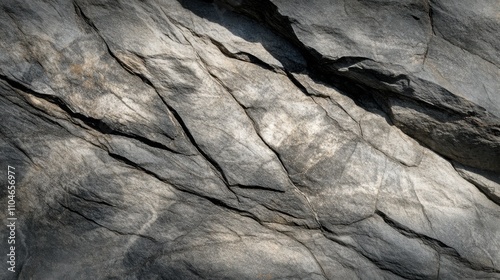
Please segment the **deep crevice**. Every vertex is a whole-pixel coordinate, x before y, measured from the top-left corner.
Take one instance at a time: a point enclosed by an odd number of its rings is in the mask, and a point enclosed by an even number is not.
[[[219,49],[219,51],[227,57],[230,58],[245,62],[251,63],[260,67],[266,70],[274,72],[279,73],[276,68],[266,63],[257,57],[249,53],[243,52],[232,53],[221,43],[210,37],[208,37],[211,43]]]
[[[228,185],[229,188],[237,188],[253,190],[258,190],[269,191],[278,193],[282,193],[286,192],[283,190],[273,189],[258,185],[251,185],[235,184],[231,184],[233,185]]]
[[[168,147],[163,144],[133,133],[127,133],[114,129],[101,119],[97,119],[90,117],[78,112],[76,112],[59,97],[57,96],[39,93],[25,86],[19,82],[12,80],[0,74],[0,79],[5,81],[12,87],[31,95],[49,102],[59,107],[69,116],[73,119],[79,120],[87,126],[103,134],[120,136],[133,139],[152,147],[168,151],[177,154],[183,154]]]
[[[222,168],[217,161],[216,161],[203,150],[199,145],[193,136],[185,123],[176,110],[166,103],[165,104],[171,112],[174,117],[179,124],[182,128],[187,137],[199,153],[211,165],[216,172],[223,180],[226,184],[226,185],[230,185],[228,179],[225,174]]]
[[[398,73],[402,72],[396,69],[396,73],[382,73],[380,64],[372,59],[368,67],[347,69],[342,69],[346,66],[361,62],[369,59],[362,57],[343,57],[336,59],[324,56],[313,49],[307,46],[298,39],[292,27],[293,19],[281,15],[276,5],[269,1],[257,5],[251,1],[244,1],[239,3],[219,0],[224,5],[228,5],[238,12],[264,23],[296,46],[300,51],[307,62],[311,74],[315,75],[328,84],[340,89],[342,93],[352,98],[361,107],[366,108],[356,96],[360,88],[365,88],[365,94],[374,95],[375,91],[384,96],[392,96],[392,98],[399,98],[405,96],[410,99],[420,102],[423,108],[437,109],[452,112],[466,121],[468,116],[463,113],[470,105],[451,93],[447,93],[445,89],[435,84],[427,84],[423,81],[419,81],[416,77]],[[481,156],[488,157],[488,161],[474,160],[474,154],[467,149],[450,148],[447,144],[439,142],[432,146],[432,150],[466,164],[489,170],[497,170],[499,165],[490,165],[494,160],[485,154]],[[412,95],[414,88],[410,86],[409,82],[423,83],[422,87],[432,91],[439,90],[449,98],[455,98],[450,104],[442,103],[432,103],[425,102],[424,98]],[[404,128],[405,123],[401,123],[391,115],[389,104],[382,106],[382,111],[387,113],[391,117],[391,121],[400,128]],[[416,139],[422,131],[417,128],[412,130],[402,130],[409,136]],[[475,110],[481,114],[480,118],[488,121],[489,115],[481,112],[480,106],[474,106]],[[463,139],[463,145],[473,148],[474,144],[472,140]],[[433,15],[431,4],[428,2],[428,11],[430,19]],[[432,118],[436,117],[430,110],[427,115]],[[494,147],[484,147],[493,153]],[[476,134],[478,138],[483,133],[489,133],[485,131]],[[426,59],[428,50],[423,54]],[[468,157],[458,156],[465,153]],[[393,88],[403,87],[398,91]],[[381,104],[383,99],[376,102]],[[453,106],[453,104],[460,104],[460,106]],[[431,27],[435,24],[431,22]]]

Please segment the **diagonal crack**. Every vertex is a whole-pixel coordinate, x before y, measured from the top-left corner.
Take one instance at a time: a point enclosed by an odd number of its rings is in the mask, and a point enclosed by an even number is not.
[[[314,261],[318,266],[322,274],[325,278],[325,279],[329,279],[323,267],[319,261],[316,256],[308,246],[303,242],[298,239],[294,236],[290,234],[289,234],[285,231],[278,231],[281,233],[295,241],[302,245],[308,252],[311,256]]]
[[[137,169],[153,177],[159,181],[170,185],[180,192],[184,193],[205,199],[209,201],[215,205],[225,209],[242,216],[248,217],[254,220],[260,224],[264,226],[260,220],[256,216],[250,212],[235,207],[228,204],[222,200],[213,197],[205,196],[195,192],[172,183],[163,178],[154,172],[147,169],[124,157],[113,153],[109,153],[110,156],[116,160],[121,162],[135,169]],[[294,217],[287,213],[282,213],[289,216]],[[237,196],[237,194],[233,193]]]
[[[103,134],[112,134],[130,137],[129,135],[123,135],[111,130],[106,126],[100,125],[100,121],[75,112],[58,97],[36,92],[26,87],[20,83],[12,80],[4,76],[0,75],[0,79],[5,81],[12,87],[19,90],[47,101],[58,106],[73,118],[81,121],[90,128],[94,129]],[[257,221],[260,221],[254,215],[249,212],[241,210],[215,198],[207,197],[167,182],[173,186],[179,191],[207,199],[214,204],[224,208],[229,209],[240,214],[251,218]],[[113,153],[108,150],[108,153],[111,157],[147,174],[154,177],[162,182],[166,182],[166,180],[155,173],[139,165],[120,155]],[[150,146],[157,146],[155,143],[151,144],[149,139],[144,139],[133,137],[132,138],[140,141]],[[235,196],[238,201],[239,201],[238,195],[232,190],[228,188]],[[174,117],[176,114],[175,110],[166,104],[171,111],[173,111]],[[178,154],[178,152],[172,151],[174,153]],[[179,117],[178,120],[183,121]],[[184,126],[182,122],[180,126]],[[158,148],[166,148],[161,146]]]
[[[424,64],[429,48],[429,44],[432,37],[433,36],[437,36],[442,39],[446,41],[452,45],[460,49],[465,52],[473,55],[489,63],[493,66],[498,68],[497,64],[493,62],[487,58],[481,55],[477,54],[473,52],[474,49],[471,51],[451,41],[443,35],[446,35],[442,33],[437,34],[436,29],[436,27],[434,21],[434,9],[432,6],[432,0],[428,0],[428,14],[430,22],[431,31],[431,35],[429,41],[427,45],[427,49],[424,55]]]
[[[234,96],[231,89],[227,86],[215,75],[211,72],[209,68],[207,68],[209,75],[219,84],[223,87],[226,91],[243,110],[247,117],[250,121],[253,127],[256,134],[264,145],[275,155],[277,160],[280,164],[282,168],[287,176],[289,183],[295,190],[297,192],[306,200],[310,209],[313,214],[315,221],[320,228],[321,226],[317,213],[311,203],[309,199],[293,182],[290,177],[289,172],[286,166],[278,152],[269,145],[263,138],[260,134],[256,123],[255,122],[254,118],[249,115],[247,111],[249,108],[244,105],[237,99]]]
[[[486,186],[484,186],[480,184],[468,176],[465,176],[463,172],[461,172],[457,169],[456,165],[457,164],[452,162],[452,165],[456,172],[465,180],[473,185],[483,194],[491,201],[497,205],[500,206],[500,194],[497,194]]]
[[[263,61],[259,58],[252,54],[247,52],[241,51],[234,53],[230,51],[225,47],[223,43],[207,35],[200,34],[188,26],[185,25],[169,16],[162,7],[161,10],[167,18],[178,26],[180,26],[187,30],[192,36],[202,39],[207,39],[225,56],[229,58],[234,59],[245,62],[251,63],[262,68],[279,74],[283,74],[283,69],[279,68],[281,67],[271,65]],[[186,41],[190,41],[186,39]]]
[[[185,123],[177,111],[177,110],[172,107],[159,92],[153,82],[145,75],[134,71],[116,55],[100,32],[90,18],[86,15],[78,4],[74,3],[75,10],[78,16],[83,19],[84,22],[91,27],[93,31],[97,34],[105,45],[109,55],[117,61],[120,66],[133,75],[138,76],[147,85],[152,88],[160,99],[170,112],[176,121],[180,126],[192,145],[207,162],[216,175],[228,186],[229,185],[229,181],[220,165],[209,155],[202,149],[195,139]],[[228,188],[235,196],[237,200],[239,200],[238,195],[232,190]],[[179,155],[183,153],[175,152]]]
[[[312,99],[312,101],[316,103],[321,110],[323,110],[326,116],[333,121],[337,128],[347,133],[352,133],[352,131],[343,128],[338,121],[331,116],[326,109],[315,100],[314,96],[317,96],[319,98],[327,98],[350,117],[358,126],[360,133],[360,140],[371,147],[378,151],[391,160],[395,162],[403,165],[407,167],[415,167],[412,165],[410,165],[388,154],[364,138],[363,131],[360,121],[361,122],[362,118],[358,121],[344,108],[329,96],[318,92],[312,93],[299,81],[292,74],[287,71],[287,75],[291,82],[295,84],[299,90]]]
[[[85,23],[92,29],[94,33],[98,36],[105,46],[108,53],[121,67],[129,73],[140,78],[144,83],[150,86],[153,86],[151,82],[143,73],[137,72],[132,69],[118,57],[112,49],[109,44],[90,18],[86,15],[78,4],[74,2],[74,5],[76,13],[83,21]]]
[[[379,262],[378,260],[367,254],[354,245],[348,243],[336,237],[336,234],[325,227],[321,227],[321,231],[324,237],[331,241],[349,249],[357,253],[357,254],[376,266],[379,269],[398,276],[399,277],[405,279],[410,279],[406,276],[401,274],[396,271],[391,270]]]
[[[489,272],[500,273],[500,270],[495,268],[473,263],[464,257],[462,257],[458,251],[439,240],[420,233],[414,231],[396,221],[392,219],[382,211],[378,210],[377,209],[376,214],[382,218],[386,224],[390,226],[397,231],[403,235],[409,238],[418,239],[428,246],[432,248],[439,254],[447,255],[454,258],[462,264],[466,266],[471,269],[481,271]]]
[[[224,45],[224,44],[216,40],[211,37],[207,37],[213,45],[216,46],[223,55],[229,58],[234,59],[245,62],[251,63],[264,69],[270,71],[280,74],[283,74],[281,69],[274,67],[263,61],[257,57],[249,53],[240,51],[241,52],[234,53],[230,52]],[[203,37],[198,34],[191,31],[191,33],[198,37]]]
[[[156,243],[158,243],[158,241],[152,237],[146,235],[134,233],[132,232],[122,232],[118,230],[114,229],[113,229],[98,222],[93,219],[90,218],[78,211],[60,202],[57,203],[61,204],[59,205],[70,212],[75,214],[96,225],[102,228],[104,228],[118,235],[127,236],[134,236],[147,239]]]
[[[155,88],[155,90],[160,97],[163,102],[171,112],[174,117],[181,127],[187,137],[191,143],[202,157],[204,158],[211,168],[220,179],[224,182],[226,186],[230,186],[228,179],[225,174],[222,168],[215,159],[214,159],[203,150],[197,142],[185,123],[176,110],[168,104]],[[228,188],[235,196],[238,201],[239,201],[238,195],[230,188]]]
[[[168,147],[163,144],[133,133],[125,133],[115,129],[108,125],[105,121],[88,116],[81,113],[77,112],[67,104],[64,100],[57,96],[40,93],[29,88],[20,83],[0,74],[0,80],[3,80],[8,83],[11,87],[19,90],[25,93],[49,102],[57,106],[73,119],[79,120],[87,126],[103,134],[116,135],[137,140],[149,146],[169,151],[175,154],[183,154]]]
[[[81,200],[91,203],[93,203],[105,206],[112,207],[116,207],[116,206],[106,201],[102,200],[87,198],[82,196],[77,193],[69,191],[68,192],[69,194]]]

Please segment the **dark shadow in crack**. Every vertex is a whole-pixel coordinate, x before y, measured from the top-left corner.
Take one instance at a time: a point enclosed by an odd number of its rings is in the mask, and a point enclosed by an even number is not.
[[[15,167],[15,196],[16,237],[15,241],[16,273],[9,274],[20,279],[33,276],[40,279],[54,278],[54,275],[64,275],[69,264],[73,265],[85,256],[90,259],[95,259],[97,263],[105,263],[106,255],[89,257],[102,247],[118,246],[124,238],[111,239],[103,238],[103,244],[96,241],[95,236],[111,236],[115,234],[103,226],[114,220],[120,220],[119,209],[113,206],[123,204],[123,191],[120,185],[116,184],[114,178],[105,173],[104,164],[98,165],[98,157],[90,157],[85,153],[95,148],[92,144],[84,145],[83,140],[72,134],[77,128],[71,132],[68,128],[61,125],[65,121],[51,116],[28,101],[26,89],[0,80],[0,116],[3,122],[0,126],[0,153],[2,174],[7,175],[7,165]],[[7,206],[7,187],[0,192],[0,202]],[[3,252],[8,252],[7,247],[12,245],[5,242],[0,247]],[[7,231],[1,231],[0,236],[7,241]],[[6,183],[7,178],[0,177]],[[0,278],[5,279],[0,272]],[[100,151],[101,155],[108,154]]]
[[[316,82],[336,90],[352,99],[357,105],[368,111],[381,115],[392,125],[390,119],[374,98],[370,90],[360,85],[354,83],[344,77],[331,75],[331,72],[327,72],[323,71],[325,66],[317,62],[316,54],[310,54],[315,50],[307,50],[301,49],[301,43],[295,38],[287,38],[282,34],[293,33],[289,24],[286,18],[280,17],[272,12],[277,8],[269,6],[270,12],[263,17],[272,17],[277,22],[272,26],[259,22],[252,18],[259,18],[263,15],[256,15],[252,14],[246,15],[233,11],[227,5],[217,4],[221,1],[191,0],[180,0],[179,3],[185,8],[189,10],[198,16],[216,24],[223,26],[233,34],[249,42],[258,42],[275,58],[283,64],[285,72],[294,73],[306,73]]]
[[[276,60],[280,61],[283,66],[287,71],[298,72],[306,70],[307,64],[300,50],[280,35],[277,34],[265,25],[250,18],[232,11],[227,7],[217,4],[214,2],[210,3],[207,1],[180,0],[179,3],[185,8],[189,10],[198,16],[216,24],[223,26],[233,34],[249,42],[256,42],[261,44]]]
[[[252,42],[260,41],[266,50],[285,65],[285,71],[292,72],[297,71],[283,63],[288,57],[286,51],[275,47],[274,41],[286,41],[296,52],[300,52],[303,58],[308,64],[306,68],[309,76],[317,81],[322,81],[326,86],[337,89],[341,93],[351,98],[357,105],[370,112],[383,116],[389,125],[395,125],[408,135],[446,158],[455,160],[467,165],[494,171],[499,171],[497,147],[495,144],[487,145],[499,128],[495,121],[480,106],[474,106],[430,82],[406,75],[396,75],[401,70],[397,70],[394,75],[385,73],[379,67],[378,62],[368,61],[359,72],[355,66],[347,72],[338,70],[366,61],[365,57],[346,57],[334,60],[330,60],[300,42],[295,35],[300,27],[294,27],[293,20],[281,15],[275,5],[270,1],[240,1],[219,0],[214,2],[181,0],[180,3],[195,14],[212,22],[224,26],[235,35]],[[451,141],[431,141],[425,126],[416,126],[415,123],[438,123],[435,128],[445,126],[453,121],[454,128],[448,125],[447,129],[458,135]],[[401,104],[415,107],[423,117],[413,122],[394,113],[393,100]],[[479,131],[464,136],[462,130],[472,131],[475,126],[468,121],[469,116],[467,112],[468,107],[472,107],[471,114],[478,114],[481,120],[490,123]],[[245,15],[243,16],[215,3],[226,3]],[[443,96],[444,101],[426,102],[434,95]],[[460,146],[456,147],[451,143],[460,142]],[[477,155],[476,150],[486,151]],[[447,114],[443,122],[442,117],[443,113]],[[266,26],[257,22],[267,22]],[[483,146],[478,148],[478,141]],[[274,34],[270,29],[281,35]],[[426,92],[431,92],[430,98]]]

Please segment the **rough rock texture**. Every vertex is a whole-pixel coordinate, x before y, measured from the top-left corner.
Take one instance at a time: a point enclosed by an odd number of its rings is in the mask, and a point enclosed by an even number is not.
[[[1,269],[1,279],[473,279],[500,279],[500,6],[497,0],[452,1],[448,0],[372,0],[368,1],[228,0],[211,2],[190,0],[109,1],[91,0],[27,1],[8,0],[0,2],[0,148],[2,183],[7,181],[7,165],[16,167],[16,273]],[[1,192],[1,221],[7,221],[7,190],[4,186]],[[8,252],[7,229],[0,232],[0,253]]]

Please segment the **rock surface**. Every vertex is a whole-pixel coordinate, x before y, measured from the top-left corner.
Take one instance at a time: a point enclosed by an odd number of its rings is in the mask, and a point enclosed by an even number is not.
[[[295,0],[147,1],[6,1],[0,2],[0,146],[2,182],[7,182],[7,166],[16,167],[16,272],[1,269],[1,279],[496,279],[500,279],[500,94],[500,6],[496,0],[457,1],[445,0],[299,1]],[[7,221],[7,187],[1,193],[1,221]],[[8,252],[8,230],[0,230],[0,251]]]

